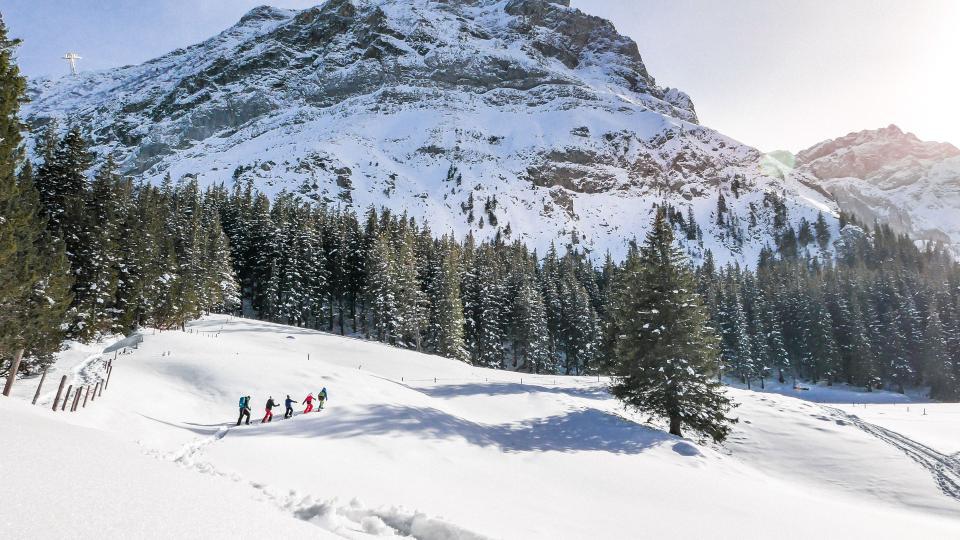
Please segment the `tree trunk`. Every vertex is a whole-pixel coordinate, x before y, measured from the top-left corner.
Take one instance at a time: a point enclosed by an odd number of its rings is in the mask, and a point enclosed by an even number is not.
[[[5,385],[2,394],[5,396],[9,396],[15,381],[24,350],[23,347],[15,351]]]
[[[678,436],[682,437],[681,424],[681,420],[679,416],[670,416],[670,422],[669,433]]]

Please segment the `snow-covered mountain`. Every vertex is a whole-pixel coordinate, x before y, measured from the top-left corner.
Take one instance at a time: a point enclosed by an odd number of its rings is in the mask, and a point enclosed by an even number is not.
[[[798,181],[815,182],[834,197],[842,209],[856,215],[860,220],[870,223],[877,220],[918,240],[938,241],[951,246],[960,255],[960,149],[948,143],[926,142],[892,125],[884,129],[862,131],[820,143],[797,154],[793,173]]]
[[[703,242],[690,242],[693,256],[712,248],[720,259],[753,263],[760,248],[770,242],[772,215],[767,192],[784,197],[792,223],[834,211],[828,198],[800,183],[765,174],[758,151],[699,124],[691,98],[679,90],[659,86],[645,68],[635,42],[617,32],[610,22],[569,7],[567,0],[332,0],[299,12],[261,6],[248,13],[236,25],[209,40],[139,65],[33,82],[25,117],[35,132],[55,116],[89,125],[98,152],[114,152],[126,171],[151,180],[192,175],[207,184],[250,178],[264,191],[290,190],[334,205],[387,206],[430,221],[435,230],[490,237],[499,229],[542,249],[552,241],[622,254],[627,239],[644,234],[655,203],[669,201],[685,215],[690,206],[703,232]],[[721,191],[736,217],[733,226],[720,227],[714,214]]]

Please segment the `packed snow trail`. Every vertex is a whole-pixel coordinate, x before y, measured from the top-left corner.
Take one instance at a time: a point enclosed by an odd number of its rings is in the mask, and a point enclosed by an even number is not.
[[[893,431],[862,420],[857,416],[832,407],[822,406],[834,414],[847,420],[860,429],[889,444],[903,452],[930,472],[944,494],[960,501],[960,462],[957,458],[959,453],[952,456],[946,455]]]

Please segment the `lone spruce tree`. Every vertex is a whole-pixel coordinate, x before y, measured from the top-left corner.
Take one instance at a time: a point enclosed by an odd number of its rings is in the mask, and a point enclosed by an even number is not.
[[[709,324],[709,317],[696,290],[695,277],[684,256],[673,244],[673,233],[664,211],[659,209],[643,246],[629,257],[615,289],[611,317],[616,333],[613,349],[614,381],[611,390],[614,396],[638,411],[668,420],[670,433],[681,437],[684,426],[719,441],[724,440],[736,420],[728,417],[732,404],[722,391],[720,383],[712,378],[718,363],[718,338]]]

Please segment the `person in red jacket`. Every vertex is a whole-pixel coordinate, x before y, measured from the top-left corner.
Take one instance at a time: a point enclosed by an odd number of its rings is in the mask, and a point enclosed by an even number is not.
[[[266,404],[265,409],[265,415],[262,421],[262,423],[270,422],[272,419],[272,408],[277,406],[277,405],[272,398],[272,396],[270,396]]]
[[[304,411],[304,413],[308,413],[312,411],[313,409],[313,402],[314,398],[312,394],[312,393],[306,397],[302,404],[304,403],[307,405]]]

